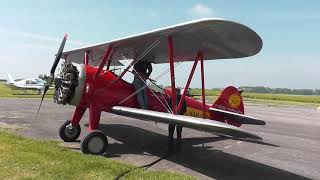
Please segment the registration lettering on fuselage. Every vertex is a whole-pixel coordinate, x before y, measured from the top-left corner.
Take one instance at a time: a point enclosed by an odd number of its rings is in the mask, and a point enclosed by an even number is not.
[[[186,111],[184,115],[189,116],[200,118],[203,118],[203,112],[202,110],[190,107],[188,107],[187,106]],[[210,114],[209,112],[205,112],[205,118],[210,119]]]

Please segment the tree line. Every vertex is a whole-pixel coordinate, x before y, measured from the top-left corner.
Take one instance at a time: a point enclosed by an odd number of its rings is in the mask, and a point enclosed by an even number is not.
[[[261,93],[278,94],[286,94],[303,95],[320,95],[320,89],[298,89],[280,88],[272,88],[261,86],[257,86],[253,87],[249,86],[241,86],[238,88],[244,90],[244,92],[257,93]]]

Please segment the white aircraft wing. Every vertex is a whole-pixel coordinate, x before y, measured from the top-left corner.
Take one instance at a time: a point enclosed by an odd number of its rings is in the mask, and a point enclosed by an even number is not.
[[[169,124],[170,123],[198,130],[200,130],[216,134],[238,139],[251,140],[255,141],[263,139],[256,135],[249,132],[243,130],[237,127],[230,125],[217,121],[192,117],[180,115],[175,115],[161,112],[152,111],[126,107],[116,106],[112,108],[112,112],[119,115],[125,116],[147,121],[153,121],[158,122],[165,123]]]
[[[27,89],[34,90],[40,90],[44,88],[44,86],[35,86],[37,85],[31,86],[20,85],[12,84],[4,83],[4,85],[5,85],[11,89],[16,90],[22,89],[23,90]]]
[[[132,59],[143,52],[155,42],[160,41],[147,55],[152,63],[168,63],[167,39],[170,35],[173,39],[174,61],[194,61],[196,55],[198,51],[202,51],[205,60],[226,59],[241,58],[255,55],[262,49],[262,41],[258,34],[248,27],[235,22],[219,19],[202,19],[155,30],[144,33],[97,44],[64,52],[62,58],[66,58],[71,61],[79,64],[83,63],[85,51],[90,51],[92,59],[89,60],[89,64],[96,66],[99,65],[102,57],[108,47],[112,46],[114,49],[112,57],[112,62],[116,65],[120,60],[127,59]]]

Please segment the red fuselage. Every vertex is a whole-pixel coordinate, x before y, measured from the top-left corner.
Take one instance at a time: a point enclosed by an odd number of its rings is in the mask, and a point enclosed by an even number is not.
[[[81,95],[80,102],[76,104],[77,108],[72,118],[72,124],[78,124],[83,114],[88,107],[89,109],[89,130],[95,129],[99,126],[100,115],[102,111],[111,112],[113,106],[122,106],[136,108],[140,108],[135,95],[133,95],[135,91],[134,87],[132,84],[125,81],[112,72],[107,70],[102,70],[97,77],[96,74],[98,68],[86,65],[84,66],[85,76],[85,80]],[[185,111],[181,114],[201,118],[212,119],[224,122],[225,119],[216,115],[209,111],[209,105],[205,104],[205,109],[203,112],[203,104],[195,99],[186,96],[184,99],[185,101]],[[163,104],[167,103],[160,103],[159,99],[163,102],[167,101],[170,105],[172,93],[170,89],[165,89],[164,92],[153,92],[149,89],[147,89],[148,103],[148,110],[163,112],[167,112],[167,111]],[[240,124],[227,122],[240,127]]]

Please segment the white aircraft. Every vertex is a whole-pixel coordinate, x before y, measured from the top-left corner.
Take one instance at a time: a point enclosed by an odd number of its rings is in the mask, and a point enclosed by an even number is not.
[[[13,89],[20,89],[24,90],[25,95],[26,93],[26,91],[29,90],[38,90],[38,91],[40,95],[43,91],[45,86],[45,81],[41,79],[37,78],[31,78],[15,80],[13,78],[10,74],[7,74],[8,78],[6,85]]]

